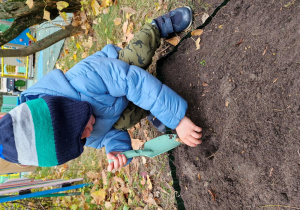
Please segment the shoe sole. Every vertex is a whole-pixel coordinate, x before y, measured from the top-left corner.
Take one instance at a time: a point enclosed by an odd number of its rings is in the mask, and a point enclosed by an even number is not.
[[[189,9],[191,18],[191,20],[189,24],[184,30],[188,29],[192,24],[193,20],[193,18],[192,9],[188,6],[183,6],[188,9]]]

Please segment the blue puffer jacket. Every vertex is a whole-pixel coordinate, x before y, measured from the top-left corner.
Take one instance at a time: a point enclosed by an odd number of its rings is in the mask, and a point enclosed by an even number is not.
[[[104,49],[86,58],[78,63],[65,74],[60,70],[54,70],[45,76],[34,85],[21,94],[21,102],[37,98],[44,95],[63,96],[77,100],[89,102],[92,106],[96,121],[91,136],[87,139],[86,146],[97,148],[105,147],[107,153],[113,151],[126,151],[132,149],[130,138],[128,132],[117,130],[113,128],[114,123],[119,119],[121,114],[130,101],[143,109],[148,110],[164,124],[172,129],[176,128],[181,119],[185,116],[187,105],[186,101],[168,87],[141,68],[128,64],[118,59],[118,48],[113,45],[107,45]]]

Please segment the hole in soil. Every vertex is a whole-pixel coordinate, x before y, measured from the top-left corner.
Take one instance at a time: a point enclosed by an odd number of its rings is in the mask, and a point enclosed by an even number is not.
[[[285,193],[280,193],[282,198],[286,200],[288,203],[289,201],[289,199],[287,194]]]
[[[205,157],[209,159],[209,160],[213,160],[216,152],[217,152],[218,148],[216,146],[212,145],[207,145],[207,147],[205,149]]]

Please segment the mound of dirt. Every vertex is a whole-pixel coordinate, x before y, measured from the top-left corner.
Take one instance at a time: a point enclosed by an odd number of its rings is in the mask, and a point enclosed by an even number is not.
[[[291,0],[269,1],[254,0],[250,1],[232,0],[218,12],[209,24],[205,26],[201,39],[200,49],[196,51],[195,37],[185,39],[174,53],[159,62],[161,72],[166,84],[188,101],[189,107],[187,114],[195,123],[203,128],[203,144],[194,148],[183,145],[174,150],[175,163],[181,188],[181,196],[184,200],[186,209],[240,209],[277,206],[276,209],[281,206],[300,207],[300,73],[300,13],[300,1]],[[194,6],[195,14],[201,13],[201,9]],[[201,21],[198,17],[197,25],[201,25]]]

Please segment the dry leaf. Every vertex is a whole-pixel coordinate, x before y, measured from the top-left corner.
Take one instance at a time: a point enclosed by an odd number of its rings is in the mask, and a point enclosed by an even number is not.
[[[193,36],[200,36],[203,32],[203,30],[201,29],[197,29],[191,32],[192,37]]]
[[[88,178],[95,179],[99,178],[99,174],[94,172],[87,172],[87,174],[86,174]]]
[[[113,180],[118,183],[122,186],[125,186],[125,182],[119,177],[115,176],[114,178],[113,176]]]
[[[106,193],[105,189],[101,189],[98,191],[92,192],[91,195],[94,199],[96,203],[97,204],[99,205],[104,199],[105,201]]]
[[[146,203],[157,206],[157,204],[153,197],[153,196],[151,193],[147,196],[143,196],[143,199]]]
[[[105,208],[108,209],[112,208],[112,203],[111,202],[107,202],[106,200],[105,204]]]
[[[130,40],[134,38],[134,34],[130,33],[129,33],[126,39],[126,42],[130,43],[129,42]]]
[[[206,87],[207,85],[208,87],[208,83],[203,82],[205,83],[201,84]]]
[[[204,13],[202,17],[202,22],[204,23],[207,19],[208,17],[209,19],[209,15],[206,13]]]
[[[33,0],[27,0],[26,3],[30,9],[34,6],[34,4]]]
[[[136,11],[133,9],[129,7],[123,7],[125,8],[121,8],[121,10],[127,13],[134,14],[136,14]]]
[[[153,186],[152,188],[152,185],[151,181],[148,174],[147,176],[147,181],[148,189],[151,190],[152,190]]]
[[[145,164],[146,164],[146,159],[143,155],[142,157],[142,163]]]
[[[91,5],[93,12],[94,15],[97,16],[100,14],[100,6],[98,2],[96,1],[98,0],[92,0]]]
[[[201,179],[201,175],[202,174],[198,173],[198,178],[200,182]]]
[[[103,169],[102,173],[102,177],[103,183],[104,185],[108,185],[108,182],[107,177],[105,172]]]
[[[128,20],[126,20],[123,24],[122,30],[123,28],[123,33],[126,34],[128,26]]]
[[[108,8],[107,8],[103,10],[103,14],[108,14],[110,9]]]
[[[136,150],[141,149],[145,142],[145,140],[135,139],[131,139],[131,143],[134,150]]]
[[[225,103],[226,108],[227,107],[229,106],[229,102],[227,100]]]
[[[57,5],[57,8],[59,11],[63,10],[63,9],[68,7],[69,5],[70,4],[64,1],[59,1],[55,4]]]
[[[140,182],[142,186],[144,186],[146,182],[145,178],[144,177],[143,175],[142,178],[141,182]]]
[[[198,38],[195,42],[196,46],[196,50],[199,50],[200,48],[200,42],[201,40],[199,36]]]
[[[179,43],[180,39],[180,38],[176,36],[177,37],[173,37],[171,38],[166,40],[166,42],[170,43],[171,45],[175,46]]]
[[[45,19],[49,21],[51,21],[50,16],[50,12],[46,10],[44,10],[44,14],[43,19]]]
[[[83,52],[81,56],[83,58],[84,58],[88,57],[88,53],[87,52]],[[95,161],[92,162],[92,167],[94,163],[95,165]]]
[[[115,18],[114,20],[114,24],[117,26],[121,24],[122,19],[120,18]]]

